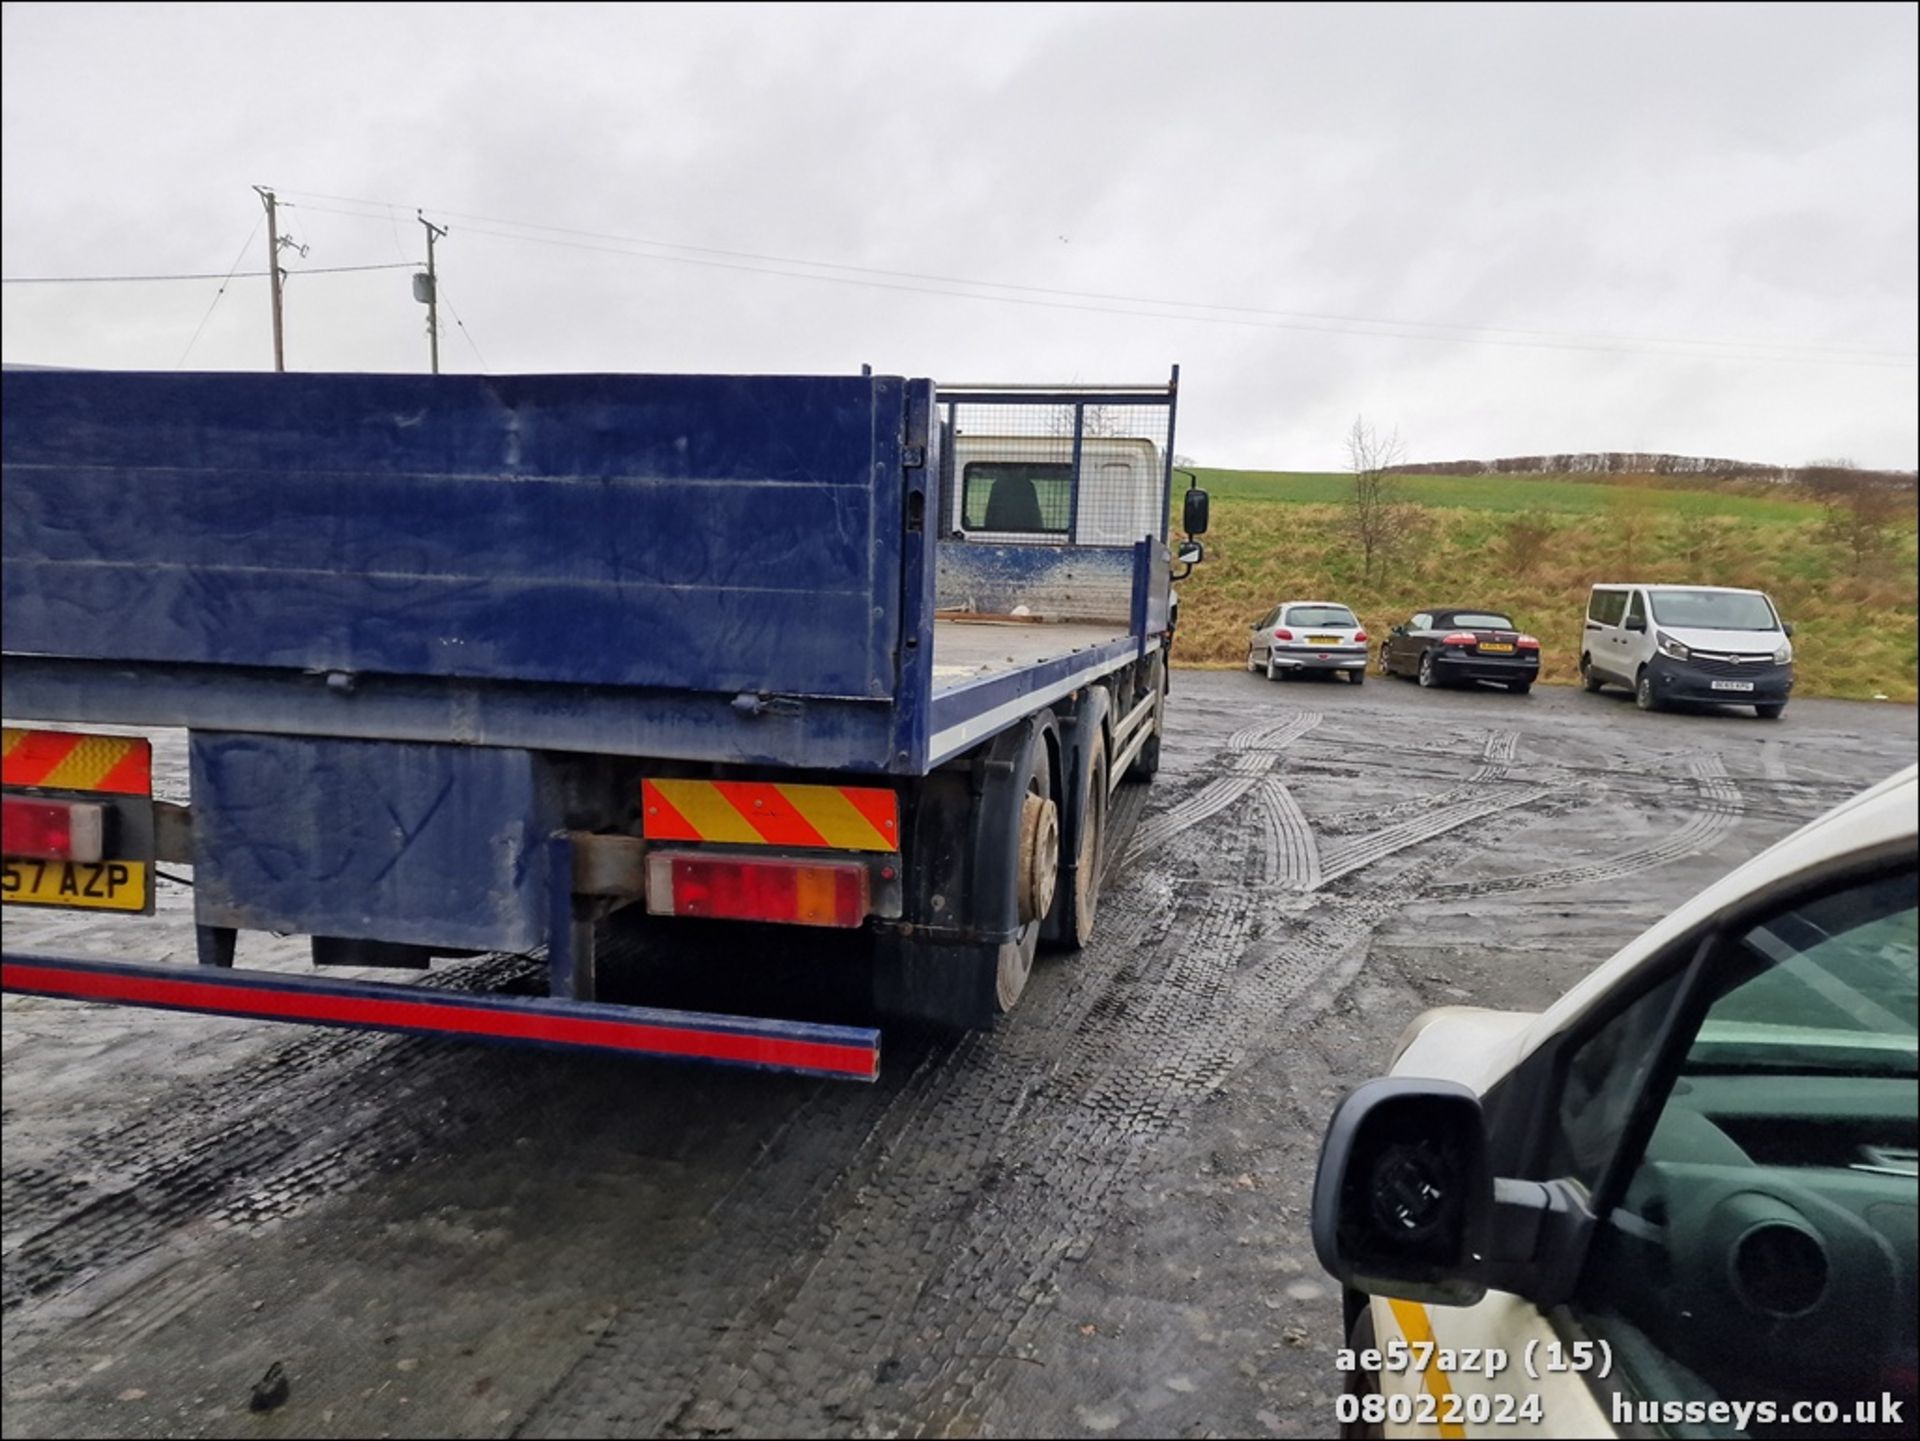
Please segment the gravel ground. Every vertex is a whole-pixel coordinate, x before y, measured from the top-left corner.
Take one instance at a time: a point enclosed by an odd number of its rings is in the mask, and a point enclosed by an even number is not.
[[[995,1032],[952,1041],[891,1033],[874,1087],[4,998],[4,1432],[9,1436],[1322,1435],[1331,1433],[1339,1296],[1311,1258],[1305,1207],[1319,1131],[1340,1092],[1381,1068],[1403,1024],[1434,1003],[1538,1009],[1674,904],[1840,799],[1914,759],[1913,709],[1803,700],[1771,725],[1737,712],[1645,715],[1612,694],[1425,692],[1394,682],[1275,685],[1241,673],[1178,673],[1162,777],[1122,792],[1099,937],[1080,957],[1043,964],[1018,1012]],[[824,941],[743,927],[615,936],[629,994],[667,1003],[852,1016],[853,968]],[[8,912],[7,948],[185,960],[193,950],[186,892],[165,887],[155,920]],[[512,987],[525,967],[500,958],[445,967],[436,984]],[[241,963],[300,966],[301,943],[246,936]],[[252,1415],[248,1394],[276,1361],[289,1381],[284,1405]],[[160,791],[179,788],[181,739],[163,737]]]

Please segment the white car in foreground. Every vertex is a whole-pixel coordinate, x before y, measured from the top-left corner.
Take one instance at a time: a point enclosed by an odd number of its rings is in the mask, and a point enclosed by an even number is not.
[[[1677,910],[1539,1015],[1450,1007],[1421,1015],[1402,1037],[1388,1078],[1362,1084],[1336,1111],[1322,1149],[1312,1208],[1316,1252],[1348,1294],[1341,1423],[1349,1435],[1913,1435],[1916,1410],[1916,1141],[1920,1134],[1916,1055],[1916,773],[1911,767],[1795,833]]]

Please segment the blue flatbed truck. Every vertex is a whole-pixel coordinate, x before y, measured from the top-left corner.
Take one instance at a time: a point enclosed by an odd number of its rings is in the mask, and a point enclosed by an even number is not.
[[[197,965],[5,952],[4,989],[73,999],[669,1056],[868,1079],[878,1073],[877,1029],[633,1007],[598,998],[595,924],[628,906],[664,927],[679,917],[836,927],[869,951],[877,1016],[981,1027],[1018,1001],[1040,944],[1083,945],[1095,919],[1110,791],[1156,770],[1165,714],[1176,370],[1163,386],[951,386],[893,377],[247,375],[16,370],[4,375],[4,901],[150,914],[161,864],[192,866]],[[545,956],[546,994],[525,998],[345,977],[337,967],[426,969],[434,958],[496,952]],[[190,795],[185,805],[155,799],[145,727],[186,730]],[[312,974],[246,968],[243,933],[311,936]],[[1207,497],[1188,492],[1181,564],[1197,559]]]

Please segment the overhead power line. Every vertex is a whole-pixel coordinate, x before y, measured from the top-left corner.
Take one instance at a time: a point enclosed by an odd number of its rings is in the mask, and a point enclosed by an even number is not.
[[[1243,326],[1543,348],[1652,352],[1694,358],[1726,358],[1911,367],[1913,353],[1814,342],[1678,338],[1353,316],[1038,286],[872,267],[630,236],[443,210],[445,215],[509,230],[468,229],[468,233],[624,256],[888,290],[1065,309]],[[307,208],[369,220],[387,220],[392,202],[312,193],[311,199],[376,208],[373,213],[308,204]],[[1212,314],[1171,314],[1167,311],[1216,312]],[[680,255],[652,253],[664,250],[688,252]]]
[[[271,271],[235,271],[224,273],[218,272],[179,274],[0,277],[0,284],[59,284],[126,283],[216,280],[225,282],[238,278],[266,278]],[[317,275],[418,268],[415,262],[303,268],[286,272],[288,278]]]

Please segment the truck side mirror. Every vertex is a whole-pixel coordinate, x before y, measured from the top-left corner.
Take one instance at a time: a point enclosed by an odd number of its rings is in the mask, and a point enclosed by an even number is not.
[[[1644,633],[1647,629],[1647,623],[1644,617],[1631,615],[1624,620],[1624,628],[1629,631]]]
[[[1189,567],[1202,561],[1205,555],[1204,546],[1198,541],[1189,539],[1180,543],[1175,558],[1178,563]]]
[[[1570,1183],[1495,1179],[1490,1168],[1485,1124],[1478,1095],[1455,1082],[1417,1078],[1386,1078],[1367,1081],[1340,1103],[1323,1142],[1313,1193],[1311,1227],[1316,1254],[1329,1274],[1356,1291],[1432,1304],[1475,1305],[1490,1287],[1513,1292],[1544,1306],[1559,1305],[1572,1293],[1594,1221]]]
[[[1184,495],[1182,529],[1190,536],[1202,534],[1208,529],[1210,496],[1207,491],[1196,488],[1188,488]]]

